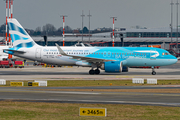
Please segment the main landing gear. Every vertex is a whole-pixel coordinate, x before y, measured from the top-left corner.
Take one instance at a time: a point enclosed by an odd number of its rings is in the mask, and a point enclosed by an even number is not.
[[[156,73],[153,66],[152,67],[152,75],[156,75]]]
[[[89,72],[90,75],[96,74],[100,74],[100,70],[98,68],[94,70],[92,68]]]

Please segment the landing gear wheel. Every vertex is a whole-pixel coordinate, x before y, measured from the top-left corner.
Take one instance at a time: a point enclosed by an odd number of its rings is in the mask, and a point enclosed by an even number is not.
[[[153,70],[152,75],[156,75],[156,72],[154,71]]]
[[[95,72],[95,74],[100,74],[100,70],[98,69],[96,69]]]
[[[96,72],[94,70],[90,70],[89,73],[91,75],[92,75]]]

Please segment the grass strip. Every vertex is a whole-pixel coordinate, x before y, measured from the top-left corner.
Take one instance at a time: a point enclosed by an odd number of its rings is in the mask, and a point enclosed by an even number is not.
[[[60,103],[53,103],[33,102],[24,102],[4,101],[0,101],[0,119],[3,120],[12,120],[10,119],[17,120],[25,120],[23,119],[30,120],[93,120],[110,120],[108,119],[117,120],[160,120],[158,119],[165,120],[170,120],[168,119],[174,120],[178,120],[180,117],[180,107],[172,107],[154,106],[150,106],[130,105],[108,104],[80,104]],[[107,108],[107,117],[80,117],[79,114],[79,107],[98,107]]]
[[[78,87],[83,86],[140,86],[147,85],[145,86],[149,85],[150,86],[155,84],[147,84],[147,83],[146,79],[144,84],[134,84],[133,85],[132,80],[48,80],[48,87],[69,87],[73,86],[71,87],[80,86]],[[180,80],[158,80],[158,84],[156,85],[180,85]],[[20,81],[12,81],[13,82],[24,82],[24,86],[28,86],[28,82],[35,82],[32,80],[27,81],[23,80],[18,80]],[[10,81],[7,81],[5,86],[10,86]],[[0,85],[0,86],[4,86],[2,85]]]

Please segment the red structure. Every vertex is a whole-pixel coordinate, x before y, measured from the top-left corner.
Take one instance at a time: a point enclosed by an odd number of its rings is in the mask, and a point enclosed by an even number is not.
[[[12,10],[13,6],[13,0],[6,0],[6,39],[6,43],[5,43],[7,47],[7,43],[9,42],[9,46],[11,47],[12,45],[10,34],[9,32],[9,41],[8,40],[8,34],[7,36],[8,31],[7,30],[8,30],[7,25],[8,27],[7,22],[8,16],[10,20],[11,18],[12,20],[13,14],[13,8]],[[12,55],[8,55],[8,58],[11,59],[12,57]],[[9,10],[8,8],[8,4],[9,4]],[[8,14],[9,11],[9,16]],[[8,3],[8,2],[9,2],[9,3]]]
[[[65,17],[68,17],[64,15],[61,15],[63,16],[59,16],[63,18],[63,46],[65,46],[65,40],[64,42],[65,38]]]
[[[8,0],[6,0],[6,47],[7,45],[7,24],[8,12]]]

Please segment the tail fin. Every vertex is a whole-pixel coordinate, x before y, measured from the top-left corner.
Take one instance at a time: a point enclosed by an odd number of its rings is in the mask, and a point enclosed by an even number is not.
[[[12,18],[14,19],[8,19],[8,21],[9,33],[10,33],[13,45],[13,48],[17,48],[18,49],[23,47],[28,48],[30,48],[34,46],[35,45],[37,45],[34,41],[25,30],[16,19]]]

